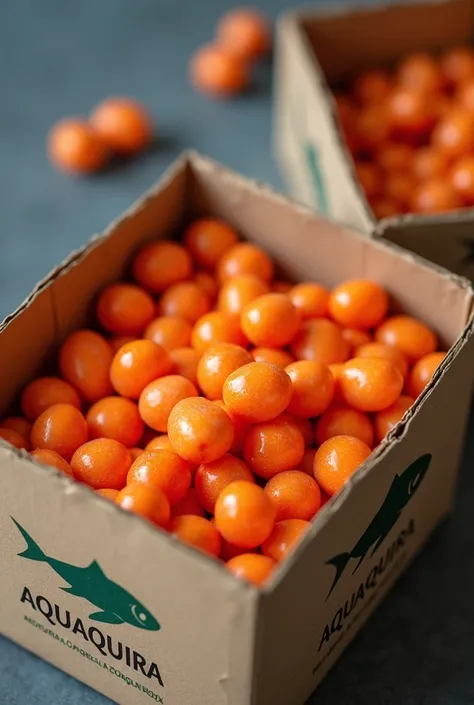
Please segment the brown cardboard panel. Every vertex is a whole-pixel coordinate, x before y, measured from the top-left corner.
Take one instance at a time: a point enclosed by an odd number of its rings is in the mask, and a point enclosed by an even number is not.
[[[474,348],[473,325],[468,335],[434,390],[426,396],[398,439],[380,448],[371,467],[356,474],[340,495],[314,525],[312,531],[286,568],[280,580],[265,597],[259,613],[259,654],[256,680],[258,692],[265,693],[258,705],[288,705],[302,703],[329,670],[384,595],[439,521],[451,509],[454,487],[454,476],[446,470],[447,457],[456,463],[464,434],[472,387],[465,388],[464,380],[471,377]],[[426,453],[433,455],[426,474],[413,482],[409,499],[398,486],[410,465]],[[335,564],[344,554],[352,554],[332,592],[331,587],[336,574]],[[441,422],[440,409],[453,409],[449,424]],[[294,674],[294,680],[288,678],[288,673]],[[390,491],[392,499],[386,502]],[[360,566],[354,571],[361,557]]]
[[[0,451],[2,510],[0,514],[0,534],[2,538],[2,571],[9,579],[0,581],[0,623],[2,632],[123,705],[150,702],[145,687],[168,702],[192,702],[202,705],[227,703],[227,692],[232,693],[235,702],[248,702],[256,591],[238,582],[215,561],[188,548],[145,522],[56,473],[24,459],[2,447]],[[150,625],[154,617],[161,626],[160,631],[137,627],[136,615]],[[31,559],[19,556],[27,547],[27,541],[13,521],[12,516],[29,536]],[[144,670],[137,661],[134,651],[146,660]],[[125,623],[110,623],[117,614]],[[63,591],[70,584],[73,592]],[[149,676],[153,662],[157,666]]]
[[[470,0],[442,0],[431,2],[423,1],[415,3],[402,2],[391,6],[387,4],[355,10],[348,6],[328,11],[327,16],[323,12],[304,17],[303,25],[314,48],[323,71],[331,83],[337,82],[366,68],[393,63],[406,53],[424,50],[436,53],[444,47],[469,41],[473,22],[472,7]]]
[[[378,235],[414,252],[433,262],[441,265],[469,279],[474,279],[474,209],[470,209],[464,212],[453,212],[442,216],[422,217],[407,215],[401,219],[381,221],[377,229]]]
[[[322,213],[348,225],[356,225],[368,233],[373,227],[373,215],[355,178],[353,163],[337,127],[334,104],[323,74],[319,69],[310,43],[298,13],[289,13],[283,17],[278,26],[277,43],[277,59],[275,79],[276,90],[274,140],[276,156],[282,167],[291,193],[300,201]]]

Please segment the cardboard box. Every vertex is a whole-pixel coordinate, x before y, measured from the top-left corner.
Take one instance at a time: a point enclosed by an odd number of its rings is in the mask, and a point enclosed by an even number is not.
[[[335,105],[330,88],[368,68],[391,66],[409,52],[426,51],[435,54],[444,48],[473,42],[474,0],[423,0],[415,3],[381,4],[355,9],[339,3],[285,14],[279,22],[277,36],[276,85],[274,149],[291,192],[298,200],[344,223],[355,225],[366,232],[386,237],[439,264],[470,279],[474,279],[474,209],[466,209],[436,216],[409,214],[377,221],[356,178],[353,161],[339,128]]]
[[[434,529],[451,509],[474,375],[473,291],[467,283],[392,245],[378,242],[321,218],[306,209],[193,153],[179,160],[147,194],[104,233],[56,269],[0,328],[0,409],[5,414],[25,382],[47,365],[58,345],[73,329],[87,324],[87,313],[98,290],[126,272],[130,256],[142,242],[175,234],[189,218],[208,213],[225,219],[245,236],[266,248],[295,280],[317,280],[328,286],[355,276],[372,277],[387,288],[395,306],[428,322],[449,352],[429,386],[403,420],[341,492],[317,516],[310,533],[264,591],[236,580],[220,563],[192,549],[54,470],[34,463],[27,455],[0,442],[0,553],[3,573],[0,582],[0,632],[121,704],[159,702],[169,705],[302,705]]]

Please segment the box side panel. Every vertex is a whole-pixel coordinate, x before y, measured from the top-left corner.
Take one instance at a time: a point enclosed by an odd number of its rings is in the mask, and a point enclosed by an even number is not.
[[[5,579],[0,581],[0,632],[121,704],[148,703],[153,698],[164,703],[195,703],[199,705],[248,705],[250,696],[256,592],[238,583],[216,562],[188,549],[151,525],[54,472],[0,448],[0,525],[2,572]]]
[[[471,334],[437,384],[424,399],[418,413],[367,472],[361,471],[337,498],[323,510],[309,537],[299,548],[274,591],[266,595],[260,616],[255,694],[255,705],[299,705],[318,684],[359,630],[364,622],[451,506],[470,399],[473,370],[474,339]]]
[[[382,237],[425,258],[469,279],[474,279],[474,213],[472,209],[466,209],[466,211],[454,214],[444,214],[437,217],[425,218],[414,216],[406,216],[402,221],[391,223],[382,221],[377,229],[377,234]]]
[[[301,202],[325,214],[368,231],[372,225],[371,217],[361,193],[353,178],[353,166],[339,135],[333,115],[334,105],[323,78],[317,71],[316,63],[296,18],[289,16],[281,20],[278,31],[275,84],[276,88],[274,141],[276,156],[280,163],[292,195]]]
[[[436,2],[399,3],[391,6],[387,3],[374,7],[320,16],[316,13],[307,17],[304,23],[310,42],[316,53],[323,71],[331,83],[337,83],[362,70],[386,64],[392,64],[406,53],[421,51],[437,52],[446,47],[469,41],[471,37],[472,10],[473,6],[471,0],[443,0]]]

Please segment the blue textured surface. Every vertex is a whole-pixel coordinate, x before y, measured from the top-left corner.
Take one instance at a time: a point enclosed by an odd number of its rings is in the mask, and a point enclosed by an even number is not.
[[[183,148],[194,147],[253,177],[281,186],[270,155],[271,85],[270,67],[262,67],[253,93],[229,104],[216,103],[193,93],[187,85],[186,68],[189,55],[198,45],[210,39],[217,16],[232,4],[227,0],[109,0],[72,2],[68,0],[3,0],[0,11],[0,83],[3,92],[0,109],[0,199],[2,255],[0,259],[0,318],[16,307],[38,281],[73,248],[80,245],[119,214],[154,180]],[[455,517],[438,532],[422,555],[400,582],[313,697],[319,705],[386,705],[467,705],[474,702],[474,589],[472,507],[474,503],[473,447],[472,432]],[[124,169],[86,181],[66,178],[50,168],[44,156],[44,137],[52,122],[65,115],[86,113],[99,99],[112,94],[133,94],[149,106],[158,120],[160,141],[156,150]],[[0,636],[0,705],[102,705],[109,701]],[[258,5],[275,17],[288,4],[281,0],[261,0]]]

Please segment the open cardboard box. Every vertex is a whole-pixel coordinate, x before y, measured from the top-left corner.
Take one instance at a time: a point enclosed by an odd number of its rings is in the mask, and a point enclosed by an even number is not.
[[[264,590],[236,580],[220,563],[192,549],[52,469],[37,464],[25,453],[0,442],[0,553],[3,573],[0,582],[0,632],[121,704],[155,701],[171,705],[301,705],[327,672],[452,505],[474,374],[473,292],[469,284],[396,247],[343,228],[193,153],[180,159],[148,193],[102,235],[68,259],[46,279],[0,328],[0,404],[5,414],[25,382],[39,372],[62,341],[73,329],[87,324],[91,301],[103,286],[123,275],[133,251],[146,240],[178,235],[183,224],[196,215],[211,214],[226,220],[246,237],[266,248],[295,280],[316,280],[330,287],[347,278],[368,277],[380,282],[391,294],[393,307],[423,319],[437,332],[448,353],[429,386],[400,423],[344,488],[317,516],[310,532]],[[347,554],[348,564],[334,583],[340,554]],[[20,555],[27,549],[32,561]]]
[[[474,39],[474,0],[422,0],[397,4],[379,4],[356,9],[337,3],[287,13],[279,21],[277,37],[276,88],[274,149],[291,192],[298,200],[341,222],[355,225],[365,232],[383,236],[455,272],[474,280],[474,208],[433,216],[409,214],[377,221],[357,180],[353,161],[339,127],[335,105],[330,88],[366,69],[393,65],[409,52],[425,51],[435,54],[446,48],[462,44],[472,44]]]

